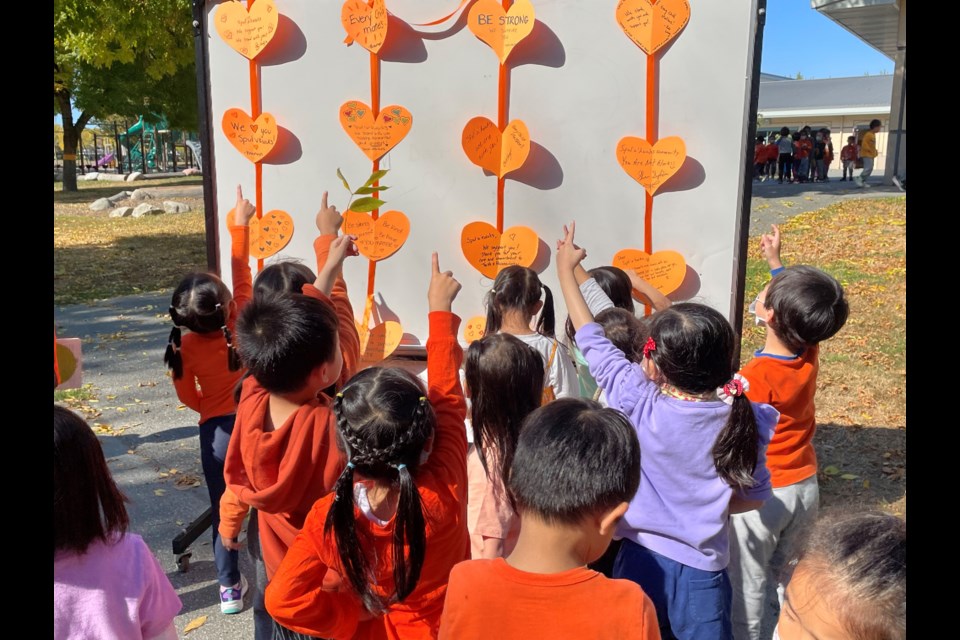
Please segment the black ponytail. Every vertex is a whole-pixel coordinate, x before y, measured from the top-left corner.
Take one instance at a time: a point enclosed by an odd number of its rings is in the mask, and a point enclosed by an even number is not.
[[[555,338],[555,313],[552,293],[547,285],[541,284],[544,294],[544,302],[537,325],[537,332],[551,338]]]
[[[174,380],[179,380],[183,374],[183,367],[182,358],[180,353],[181,339],[181,331],[179,326],[175,324],[170,333],[167,346],[164,355],[164,363],[171,369]],[[174,309],[171,306],[170,313],[175,323],[177,322]]]
[[[759,433],[752,404],[743,393],[734,397],[731,411],[726,424],[717,439],[713,448],[714,463],[721,478],[736,490],[742,491],[755,485],[755,480],[753,476],[758,460],[758,447]]]
[[[217,309],[219,313],[220,322],[222,323],[220,328],[226,341],[227,347],[227,360],[229,371],[238,371],[241,367],[241,362],[233,343],[233,337],[226,323],[226,312],[222,304],[218,304]]]
[[[425,521],[419,492],[414,477],[425,444],[435,430],[436,419],[422,386],[415,376],[402,369],[377,367],[365,370],[355,376],[335,399],[334,406],[340,443],[348,459],[347,467],[337,481],[334,500],[325,522],[324,535],[333,535],[344,574],[367,610],[374,615],[383,614],[389,605],[403,600],[415,590],[421,573],[426,549]],[[381,484],[393,483],[400,491],[394,523],[392,554],[395,592],[385,603],[370,586],[376,583],[376,560],[371,563],[358,536],[354,510],[354,471]]]
[[[491,335],[500,331],[503,324],[503,317],[506,311],[516,310],[529,314],[531,309],[544,295],[544,303],[537,324],[537,332],[551,338],[555,335],[555,314],[552,294],[548,287],[542,284],[536,272],[529,268],[515,265],[502,269],[495,279],[493,287],[486,297],[486,318],[485,335]]]

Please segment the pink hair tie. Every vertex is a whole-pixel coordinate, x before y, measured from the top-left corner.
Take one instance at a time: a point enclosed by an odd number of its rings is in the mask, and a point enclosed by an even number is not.
[[[749,389],[749,381],[738,373],[735,373],[732,379],[721,387],[717,388],[717,395],[720,400],[729,405],[732,405],[735,398],[745,394]]]
[[[656,342],[652,337],[648,337],[648,338],[643,348],[643,355],[646,359],[650,357],[650,353],[656,350]]]

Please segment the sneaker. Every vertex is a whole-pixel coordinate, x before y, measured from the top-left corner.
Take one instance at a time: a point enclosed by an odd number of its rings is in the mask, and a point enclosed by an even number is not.
[[[862,188],[865,186],[863,181],[861,177],[857,176],[853,179],[854,181],[858,187]]]
[[[900,180],[897,176],[893,176],[892,179],[893,184],[901,191],[905,191],[905,189],[902,184]]]
[[[861,182],[860,186],[864,188],[872,188],[873,185],[870,184],[866,182]]]
[[[241,575],[241,582],[233,587],[226,587],[220,586],[220,606],[222,614],[236,614],[242,612],[244,605],[243,600],[248,590],[248,583],[245,577]]]
[[[846,177],[843,177],[839,180],[841,181],[845,181],[847,180]]]

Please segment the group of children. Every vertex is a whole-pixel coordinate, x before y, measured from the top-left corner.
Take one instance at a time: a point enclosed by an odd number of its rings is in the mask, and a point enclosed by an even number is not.
[[[776,176],[779,183],[827,182],[829,168],[834,158],[834,150],[829,128],[822,128],[814,132],[808,125],[792,133],[785,125],[778,134],[771,133],[769,137],[757,136],[754,153],[754,179],[761,181],[773,180]],[[846,145],[841,149],[840,158],[843,169],[842,181],[855,181],[859,187],[870,186],[866,181],[872,173],[874,159],[877,157],[876,134],[882,123],[875,118],[858,146],[856,136],[848,136]],[[854,169],[858,161],[863,162],[863,170],[860,176],[854,177]]]
[[[875,514],[815,525],[818,500],[813,434],[818,345],[841,329],[849,309],[838,281],[813,267],[782,267],[778,229],[760,239],[773,278],[750,307],[766,330],[766,343],[741,370],[735,362],[738,340],[727,318],[706,304],[673,303],[636,275],[607,266],[585,271],[572,222],[557,245],[556,266],[568,314],[565,342],[556,337],[552,293],[529,268],[502,269],[488,295],[486,334],[463,351],[457,338],[460,319],[451,310],[461,284],[432,257],[425,384],[406,369],[386,366],[359,370],[359,339],[341,270],[344,259],[357,253],[353,237],[339,234],[341,215],[324,199],[317,217],[317,273],[297,262],[277,262],[250,279],[247,226],[255,210],[239,193],[229,229],[233,240],[233,295],[215,275],[194,273],[177,288],[170,310],[174,325],[166,355],[179,397],[200,413],[201,458],[216,518],[213,532],[223,612],[240,611],[247,586],[236,565],[243,520],[250,513],[246,544],[258,565],[253,606],[257,640],[269,638],[760,638],[768,586],[786,585],[778,634],[783,640],[804,637],[826,621],[844,633],[814,637],[905,638],[905,526],[899,519]],[[172,618],[176,596],[156,584],[145,620]],[[105,543],[126,530],[126,523],[101,522],[93,537]],[[59,529],[55,544],[55,581],[61,557],[82,545],[60,545]],[[657,310],[648,319],[635,316],[634,296]],[[89,472],[117,492],[104,464]],[[800,540],[818,527],[823,528],[800,559]],[[141,637],[160,637],[161,624],[150,622]],[[60,499],[55,459],[55,512]]]

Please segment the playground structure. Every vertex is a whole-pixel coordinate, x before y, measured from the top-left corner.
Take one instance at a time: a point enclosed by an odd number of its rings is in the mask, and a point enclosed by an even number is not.
[[[195,133],[168,129],[168,122],[162,115],[154,118],[157,122],[150,122],[141,115],[132,126],[121,125],[115,122],[102,124],[84,132],[83,143],[78,146],[77,158],[80,171],[114,171],[119,174],[137,172],[144,174],[174,172],[193,167],[200,168],[199,142]],[[55,132],[54,155],[55,170],[62,159],[62,138]]]

